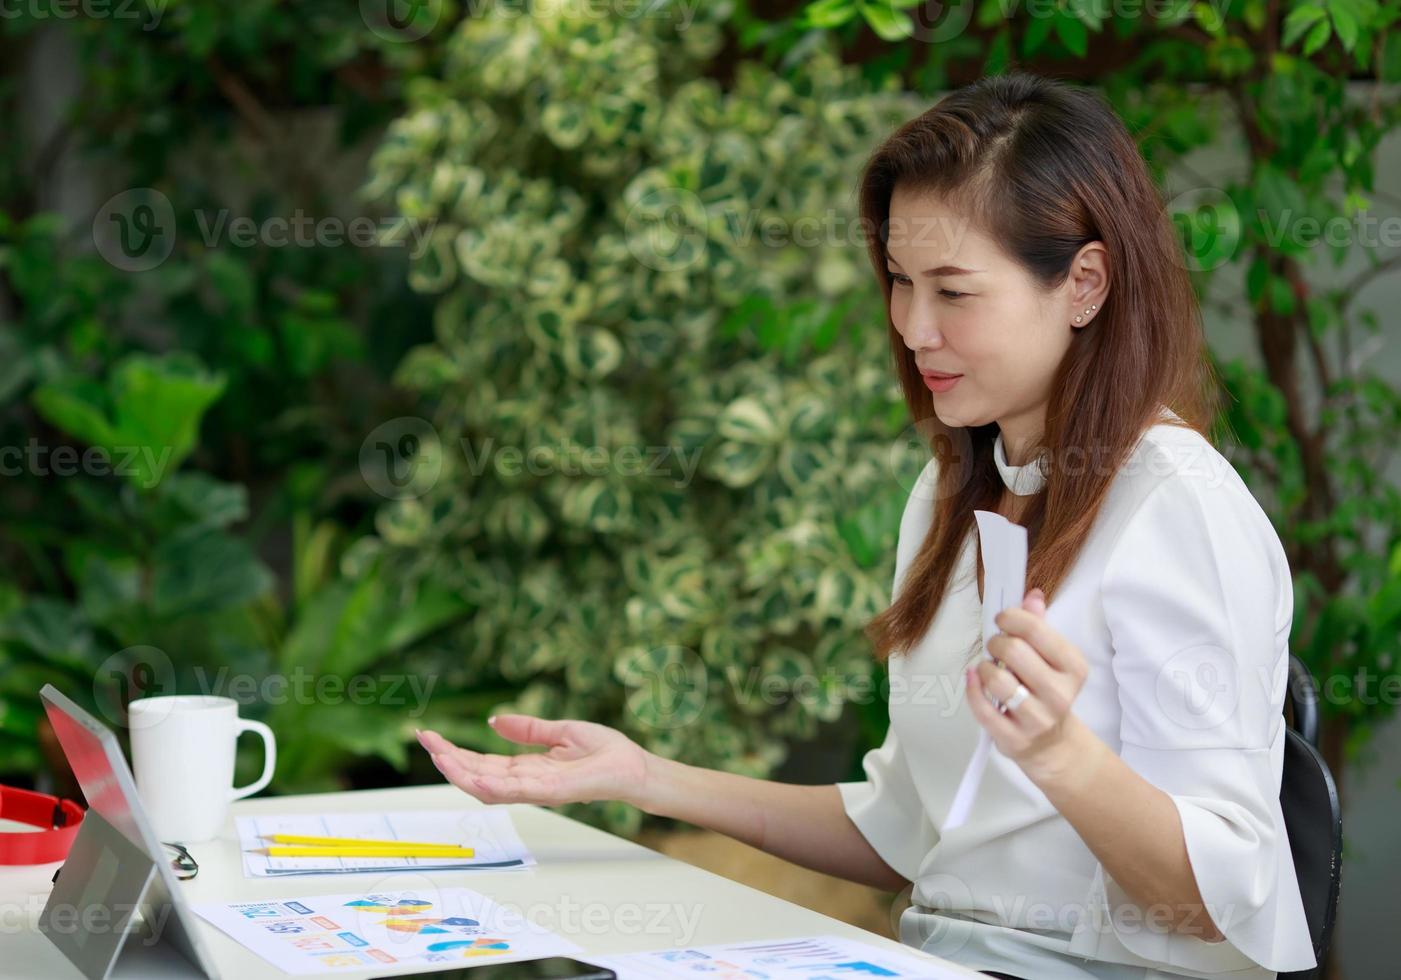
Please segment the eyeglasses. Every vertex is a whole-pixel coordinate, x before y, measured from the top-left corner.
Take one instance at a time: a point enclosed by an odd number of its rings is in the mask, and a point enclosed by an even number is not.
[[[163,846],[175,852],[170,862],[178,880],[191,880],[198,874],[199,866],[193,857],[182,844],[167,842],[161,842]],[[54,871],[51,881],[56,884],[63,866],[61,866]]]
[[[178,843],[162,842],[163,846],[175,852],[175,856],[170,859],[178,880],[191,880],[198,874],[199,866],[193,857],[183,845]]]

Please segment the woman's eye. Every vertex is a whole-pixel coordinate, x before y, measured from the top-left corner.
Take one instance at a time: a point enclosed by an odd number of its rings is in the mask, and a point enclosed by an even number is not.
[[[888,271],[887,276],[893,285],[904,286],[908,286],[912,284],[912,280],[906,275]],[[940,289],[939,294],[949,299],[958,299],[968,295],[965,293],[947,289]]]

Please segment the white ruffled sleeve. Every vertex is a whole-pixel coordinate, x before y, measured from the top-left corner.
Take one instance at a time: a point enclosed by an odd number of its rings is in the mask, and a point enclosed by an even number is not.
[[[907,759],[893,725],[881,746],[868,750],[863,759],[866,782],[837,783],[846,813],[886,864],[908,880],[915,880],[925,857],[939,840],[938,832],[927,817],[911,776]]]
[[[1121,757],[1131,768],[1172,797],[1180,816],[1191,866],[1209,916],[1226,939],[1214,943],[1167,927],[1165,917],[1139,908],[1100,865],[1092,889],[1089,911],[1101,919],[1098,952],[1108,952],[1107,942],[1166,968],[1205,974],[1260,968],[1283,972],[1313,968],[1315,961],[1279,802],[1285,731],[1282,715],[1294,594],[1286,557],[1266,514],[1234,474],[1216,483],[1178,471],[1155,485],[1128,519],[1105,564],[1101,589],[1103,611],[1112,641],[1111,663],[1121,707]]]

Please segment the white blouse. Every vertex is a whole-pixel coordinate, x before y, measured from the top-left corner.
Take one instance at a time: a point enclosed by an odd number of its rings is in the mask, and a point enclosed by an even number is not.
[[[966,704],[962,668],[981,647],[981,609],[975,571],[976,528],[970,532],[945,599],[919,645],[890,659],[890,726],[885,741],[863,758],[866,781],[837,784],[847,813],[887,864],[913,882],[912,904],[900,918],[900,940],[966,966],[1038,979],[1152,980],[1180,976],[1262,980],[1316,965],[1278,799],[1286,728],[1282,714],[1293,606],[1292,580],[1284,552],[1270,521],[1228,461],[1199,434],[1161,422],[1148,430],[1120,471],[1075,564],[1047,609],[1047,620],[1085,654],[1090,670],[1072,711],[1138,773],[1172,797],[1180,814],[1190,861],[1203,899],[1226,940],[1214,943],[1170,930],[1163,915],[1140,909],[1107,873],[1071,826],[1015,763],[993,749],[970,814],[958,828],[939,831],[981,728]],[[936,480],[931,460],[908,498],[898,535],[895,590],[930,526]],[[1039,484],[1039,468],[1006,466],[999,439],[997,462],[1005,484],[1019,494]]]

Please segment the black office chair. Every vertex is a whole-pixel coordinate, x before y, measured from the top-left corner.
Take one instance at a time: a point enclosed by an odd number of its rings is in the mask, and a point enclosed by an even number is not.
[[[1286,723],[1313,747],[1318,748],[1318,694],[1312,675],[1299,659],[1291,654],[1289,658],[1289,677],[1284,708]]]
[[[1280,801],[1301,895],[1318,966],[1310,970],[1278,974],[1278,980],[1322,980],[1339,900],[1342,850],[1342,825],[1340,801],[1332,775],[1316,747],[1318,734],[1317,689],[1307,668],[1291,653],[1285,705],[1286,739],[1281,782]]]

